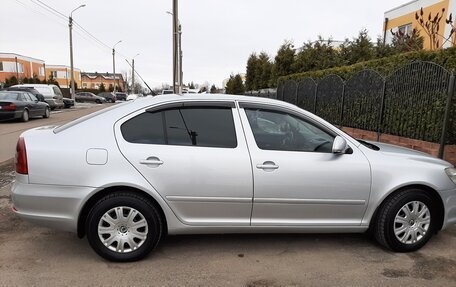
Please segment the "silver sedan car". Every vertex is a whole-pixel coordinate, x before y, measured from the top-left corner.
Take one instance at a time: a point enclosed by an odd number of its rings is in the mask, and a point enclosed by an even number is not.
[[[47,126],[26,131],[19,138],[16,157],[16,180],[12,188],[13,210],[22,218],[45,226],[77,233],[79,237],[87,236],[91,246],[101,257],[115,261],[131,261],[143,258],[168,234],[231,233],[336,233],[371,233],[381,245],[395,251],[404,252],[418,250],[437,232],[456,222],[456,169],[449,163],[420,152],[391,145],[356,140],[322,119],[293,105],[276,100],[230,95],[162,95],[143,98],[114,106],[61,126]]]

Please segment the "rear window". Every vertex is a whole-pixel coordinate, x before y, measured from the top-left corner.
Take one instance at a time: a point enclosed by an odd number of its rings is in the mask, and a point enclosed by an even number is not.
[[[0,100],[17,100],[18,98],[18,93],[2,92],[0,92]]]
[[[59,88],[57,87],[53,87],[54,93],[59,96],[63,96]]]
[[[39,86],[33,88],[37,90],[37,91],[43,95],[48,96],[52,96],[51,90],[50,87],[37,87]]]
[[[118,104],[112,106],[98,111],[87,115],[58,127],[54,129],[54,133],[56,134],[61,132],[78,124],[95,117],[101,115],[105,113],[123,106],[124,105],[128,103],[127,101],[126,103]]]

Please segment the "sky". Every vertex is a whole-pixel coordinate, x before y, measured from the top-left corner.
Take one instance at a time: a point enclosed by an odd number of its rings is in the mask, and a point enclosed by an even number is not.
[[[383,13],[409,0],[328,0],[324,1],[290,0],[179,0],[179,17],[182,27],[182,41],[184,82],[207,83],[221,87],[223,80],[236,73],[244,73],[248,56],[253,52],[266,52],[273,58],[284,40],[292,40],[298,48],[305,42],[317,39],[318,35],[336,40],[355,37],[361,29],[366,28],[374,41],[382,33]],[[74,66],[86,72],[112,72],[112,47],[117,41],[123,40],[116,48],[116,72],[128,72],[130,68],[126,61],[139,53],[135,60],[136,69],[151,87],[157,87],[172,83],[172,17],[165,11],[172,11],[172,0],[4,0],[0,0],[0,52],[15,53],[44,60],[47,65],[70,65],[68,21],[42,8],[40,1],[67,16],[75,8],[82,4],[87,4],[73,14],[74,20],[99,40],[102,45],[77,27],[73,31]]]

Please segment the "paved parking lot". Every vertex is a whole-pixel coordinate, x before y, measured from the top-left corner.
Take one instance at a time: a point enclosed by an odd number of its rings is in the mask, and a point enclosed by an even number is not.
[[[49,125],[60,125],[106,107],[112,104],[102,104],[102,105],[82,103],[77,103],[75,107],[68,109],[56,110],[51,112],[51,116],[47,119],[39,118],[30,119],[29,122],[10,121],[4,122],[0,122],[0,163],[14,157],[16,143],[19,136],[22,132],[35,127]]]
[[[56,231],[29,224],[16,217],[11,210],[10,190],[14,172],[12,159],[0,163],[0,286],[43,286],[66,285],[87,286],[91,285],[144,286],[456,286],[456,225],[438,234],[419,252],[403,254],[386,251],[362,234],[324,235],[303,234],[213,235],[168,236],[152,254],[143,261],[123,264],[107,262],[94,253],[85,238],[80,240],[74,234]],[[77,109],[54,114],[49,120],[34,120],[29,123],[0,123],[1,139],[0,150],[9,149],[1,156],[11,158],[10,140],[4,140],[5,136],[11,139],[13,147],[21,131],[35,126],[61,123],[102,108],[102,106],[95,106],[85,109]]]

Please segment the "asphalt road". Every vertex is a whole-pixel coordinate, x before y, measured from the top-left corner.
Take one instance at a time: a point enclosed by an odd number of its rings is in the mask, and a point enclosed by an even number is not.
[[[95,104],[81,104],[77,103],[77,107],[75,108],[52,111],[50,118],[46,119],[40,118],[36,118],[30,119],[30,121],[25,123],[16,121],[0,122],[0,164],[14,157],[17,140],[21,133],[29,129],[36,127],[50,125],[60,125],[106,107],[111,104],[93,105]]]
[[[0,281],[0,286],[114,286],[248,286],[252,287],[277,286],[456,286],[456,225],[433,237],[429,243],[418,252],[404,254],[386,251],[363,234],[347,234],[329,235],[313,234],[273,235],[269,234],[249,235],[214,235],[168,236],[149,257],[139,262],[122,264],[107,262],[94,253],[85,238],[81,240],[71,233],[55,231],[30,224],[16,217],[11,210],[10,190],[14,167],[11,159],[0,165]],[[1,137],[0,150],[13,148],[20,132],[31,127],[48,124],[59,124],[102,107],[95,107],[89,109],[53,114],[49,120],[35,120],[25,124],[21,123],[0,124]],[[3,140],[3,135],[16,136],[12,143]],[[2,158],[10,157],[14,153],[8,152]]]

